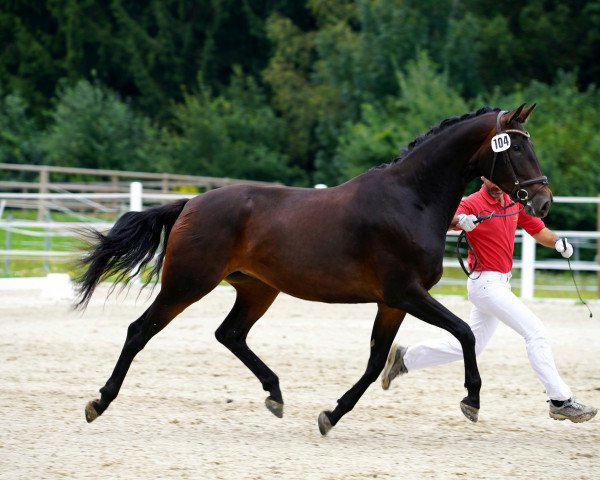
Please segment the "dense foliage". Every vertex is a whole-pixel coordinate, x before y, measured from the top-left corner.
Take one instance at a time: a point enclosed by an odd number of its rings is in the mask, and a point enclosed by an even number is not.
[[[539,104],[529,126],[543,167],[557,195],[597,195],[600,185],[600,95],[596,87],[600,74],[600,1],[525,0],[519,3],[484,0],[150,0],[144,3],[127,0],[1,1],[0,15],[0,162],[49,164],[135,170],[160,171],[280,181],[292,185],[337,184],[379,163],[390,161],[407,142],[445,118],[490,105],[509,109],[525,102]],[[593,227],[593,210],[557,211],[562,228]]]

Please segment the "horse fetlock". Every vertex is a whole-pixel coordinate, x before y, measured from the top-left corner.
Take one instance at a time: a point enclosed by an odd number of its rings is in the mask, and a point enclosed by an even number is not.
[[[479,394],[482,386],[482,382],[480,378],[478,379],[469,381],[465,381],[464,386],[467,390],[469,398],[473,401],[478,401]]]
[[[467,396],[463,398],[462,402],[474,408],[480,409],[480,400],[479,395],[467,395]]]

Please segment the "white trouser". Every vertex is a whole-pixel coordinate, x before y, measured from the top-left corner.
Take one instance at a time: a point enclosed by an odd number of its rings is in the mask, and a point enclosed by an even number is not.
[[[570,389],[561,378],[556,368],[546,330],[541,321],[524,303],[511,292],[510,281],[511,273],[504,274],[497,272],[476,272],[473,279],[468,280],[468,297],[473,306],[468,323],[476,337],[476,355],[480,354],[491,339],[500,320],[514,330],[525,339],[529,362],[543,385],[549,398],[556,400],[566,400],[572,396]],[[419,343],[409,347],[404,357],[405,367],[410,371],[436,365],[444,364],[463,359],[461,344],[453,337]]]

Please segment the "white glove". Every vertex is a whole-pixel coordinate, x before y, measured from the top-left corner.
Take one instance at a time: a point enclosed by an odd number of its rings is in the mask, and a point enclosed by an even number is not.
[[[477,222],[477,216],[470,214],[458,214],[457,228],[458,227],[467,232],[472,231],[477,225],[476,220]]]
[[[566,238],[558,238],[555,243],[555,249],[565,258],[569,258],[571,257],[573,253],[573,249],[572,245],[568,242]]]

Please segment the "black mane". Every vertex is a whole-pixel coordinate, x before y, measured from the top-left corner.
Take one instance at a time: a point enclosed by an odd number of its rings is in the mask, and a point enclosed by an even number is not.
[[[372,168],[384,168],[400,161],[406,157],[414,148],[433,136],[451,126],[463,121],[494,111],[499,112],[500,108],[494,108],[486,106],[474,112],[467,113],[460,116],[456,116],[448,118],[442,121],[437,125],[431,128],[428,132],[417,137],[405,147],[401,151],[398,157],[394,158],[391,162],[382,164]]]

